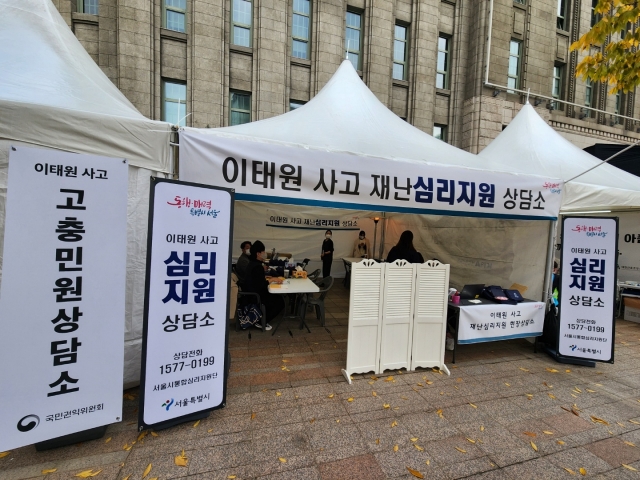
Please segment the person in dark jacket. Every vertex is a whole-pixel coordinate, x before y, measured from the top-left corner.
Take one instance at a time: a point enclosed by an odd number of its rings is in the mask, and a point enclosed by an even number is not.
[[[268,287],[270,283],[282,283],[282,280],[272,277],[265,277],[265,269],[263,263],[266,258],[265,245],[260,241],[255,241],[250,248],[250,261],[247,267],[246,273],[242,287],[244,291],[256,293],[260,295],[261,301],[266,310],[266,322],[272,321],[284,308],[284,298],[280,295],[268,293]],[[266,330],[271,330],[271,326],[267,323]],[[260,328],[260,324],[255,326]]]
[[[323,279],[331,275],[331,270],[333,259],[334,246],[331,238],[332,236],[332,231],[328,229],[325,233],[325,238],[322,244],[322,248],[321,257],[323,265]]]
[[[250,260],[249,255],[250,255],[251,241],[243,241],[240,247],[242,252],[236,263],[236,272],[240,279],[242,279],[245,277],[247,268]]]
[[[417,252],[413,245],[413,233],[408,230],[402,233],[396,246],[392,247],[388,254],[387,261],[389,263],[399,259],[405,260],[411,263],[424,263],[424,257],[418,252]]]

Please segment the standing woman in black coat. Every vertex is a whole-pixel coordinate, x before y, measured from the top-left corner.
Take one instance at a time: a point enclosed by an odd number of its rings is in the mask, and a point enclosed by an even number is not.
[[[333,259],[334,246],[331,238],[332,236],[332,231],[328,229],[325,233],[325,238],[322,244],[322,251],[321,256],[323,264],[323,278],[330,276]]]

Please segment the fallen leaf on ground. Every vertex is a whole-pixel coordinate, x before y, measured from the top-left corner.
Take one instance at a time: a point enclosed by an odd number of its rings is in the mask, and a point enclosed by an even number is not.
[[[529,393],[525,394],[530,401],[533,397],[533,394],[527,394]]]
[[[455,449],[462,453],[467,453],[466,450],[463,449],[458,447],[455,447]]]
[[[144,439],[144,438],[148,433],[148,431],[142,431],[137,438],[137,441],[140,441]]]
[[[388,409],[390,408],[390,404],[386,403],[384,405],[383,403],[383,407],[384,409]]]
[[[414,437],[410,439],[413,443],[414,442],[418,441],[418,437]]]
[[[313,424],[315,422],[315,418],[313,418],[310,420],[310,424]]]
[[[629,422],[637,425],[640,425],[640,422],[633,420],[629,420]]]
[[[423,387],[424,385],[420,383],[417,383],[417,386]]]
[[[544,432],[543,430],[543,433],[549,435],[553,435],[554,433],[550,431],[545,430]]]
[[[408,398],[403,396],[402,395],[401,399],[406,401],[407,399],[408,401]]]
[[[287,462],[286,458],[280,457],[278,458],[281,463],[285,463]]]
[[[0,452],[0,458],[2,458],[7,456],[12,452],[10,451],[6,451],[4,452]]]
[[[379,445],[380,444],[380,440],[378,437],[375,441],[377,445],[378,444]]]
[[[557,369],[549,368],[547,366],[546,371],[547,371],[551,373],[558,373],[558,370]]]
[[[398,425],[397,421],[394,420],[391,424],[391,426],[392,428],[397,426]]]
[[[329,393],[328,398],[332,398],[336,395],[333,393],[331,394],[330,395]]]
[[[129,479],[131,475],[132,474],[128,475],[127,476],[122,479],[124,480],[129,480]]]
[[[563,467],[565,471],[566,471],[572,475],[576,475],[576,473],[572,470],[566,467]]]
[[[549,393],[548,392],[548,396],[552,399],[556,399],[556,398],[553,394]]]
[[[595,423],[600,423],[605,425],[609,425],[609,423],[605,420],[595,416],[591,415],[591,420]]]
[[[570,369],[566,369],[565,372],[567,373],[571,373],[571,370]]]
[[[397,452],[399,448],[398,445],[394,445],[393,450],[395,452]]]
[[[336,423],[340,423],[340,419],[336,419]]]
[[[509,383],[505,382],[505,385],[509,387],[511,386]]]
[[[430,460],[426,460],[425,463],[426,465],[430,465]]]
[[[393,407],[393,410],[397,410],[401,407]]]
[[[276,396],[281,396],[282,395],[281,392],[276,392]]]
[[[586,390],[587,392],[592,393],[596,393],[596,392],[595,390],[587,389]]]
[[[227,479],[232,480],[236,479],[237,478],[236,475],[229,475],[227,478]]]
[[[442,409],[438,409],[436,412],[437,415],[441,418],[443,418],[443,413]]]
[[[533,450],[537,452],[538,451],[538,447],[536,445],[533,441],[530,441],[530,444],[533,449]]]
[[[565,445],[565,442],[561,440],[559,440],[558,439],[557,444],[561,445]]]
[[[283,364],[284,363],[287,363],[291,361],[288,359],[282,359]]]
[[[393,382],[394,380],[393,376],[390,376],[386,378],[385,381],[386,382]]]
[[[144,479],[150,472],[152,468],[152,464],[150,463],[146,468],[143,473],[142,478]]]
[[[596,383],[593,385],[597,386],[602,387],[602,384]]]
[[[618,425],[622,427],[624,427],[624,424],[621,422],[616,422],[617,424]]]
[[[105,442],[105,443],[109,443],[112,439],[112,437],[110,437],[106,439]]]
[[[424,452],[424,448],[416,444],[414,444],[414,446],[417,450],[422,452],[423,450]]]
[[[633,443],[628,441],[624,441],[625,444],[629,446],[633,447],[637,446]]]
[[[470,406],[476,409],[477,409],[477,406],[475,404],[471,403],[469,403]]]
[[[377,393],[374,391],[372,391],[372,396],[377,397]]]
[[[153,431],[150,434],[154,437],[158,437],[159,435],[159,434]],[[214,429],[210,429],[209,432],[210,432]]]
[[[519,367],[519,369],[525,372],[529,372],[529,370],[525,368],[521,367]]]
[[[417,478],[424,479],[424,477],[419,471],[412,469],[407,466],[406,468],[409,472],[412,475]]]
[[[480,429],[480,431],[484,431],[485,427],[483,426],[481,426]]]
[[[174,460],[175,465],[185,467],[187,467],[187,464],[188,460],[183,449],[180,455],[176,456]]]
[[[84,478],[92,477],[96,475],[102,471],[100,470],[95,473],[94,473],[92,469],[89,470],[86,470],[74,475],[75,477]]]
[[[434,384],[433,383],[433,381],[428,380],[427,379],[425,383],[428,385]]]
[[[350,397],[346,400],[349,402],[353,402],[354,400],[354,398],[352,397]]]
[[[622,464],[622,468],[623,467],[629,470],[633,471],[637,471],[637,469],[631,466],[626,464]]]
[[[367,382],[368,384],[372,385],[376,382],[372,381]]]
[[[536,433],[528,431],[524,431],[523,433],[528,436],[532,437],[536,437],[537,435]]]
[[[574,390],[578,392],[578,393],[582,393],[582,392],[577,386],[573,388],[575,389]]]
[[[197,428],[199,426],[200,422],[200,420],[199,420],[195,422],[193,426],[193,428]]]
[[[41,474],[44,475],[58,471],[57,470],[57,468],[52,468],[54,469],[45,469],[41,471]]]
[[[466,437],[467,441],[468,441],[473,444],[477,443],[476,442],[476,441],[468,437]]]
[[[374,376],[369,377],[374,381],[377,381],[378,379],[378,377]]]
[[[255,419],[256,417],[256,413],[254,412],[252,413],[251,414],[251,420]]]
[[[581,467],[579,470],[580,474],[584,476],[588,475],[587,474],[587,472],[585,468]]]
[[[123,449],[127,451],[131,450],[132,446],[132,445],[125,444],[123,448]]]

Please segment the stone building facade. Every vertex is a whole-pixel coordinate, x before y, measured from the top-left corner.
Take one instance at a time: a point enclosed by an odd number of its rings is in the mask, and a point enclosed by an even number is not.
[[[273,117],[310,100],[327,82],[347,54],[364,81],[380,101],[411,124],[458,147],[477,154],[512,120],[526,98],[515,90],[531,91],[530,101],[557,131],[581,148],[597,143],[622,143],[640,140],[637,123],[619,118],[616,114],[636,117],[640,104],[634,93],[609,96],[606,85],[589,85],[574,76],[579,54],[569,52],[569,45],[591,27],[593,0],[356,0],[52,0],[89,54],[143,115],[196,127],[216,127]],[[538,95],[574,102],[577,106],[555,103]],[[593,113],[581,105],[605,110],[609,114]],[[490,57],[486,47],[491,19]],[[486,66],[490,85],[485,84]]]

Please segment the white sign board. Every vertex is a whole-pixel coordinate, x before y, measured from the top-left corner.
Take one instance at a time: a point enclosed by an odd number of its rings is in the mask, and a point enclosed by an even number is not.
[[[150,426],[221,406],[226,396],[225,357],[227,347],[228,301],[231,227],[233,216],[233,196],[229,190],[169,180],[152,179],[147,267],[147,284],[143,343],[140,426]]]
[[[237,200],[351,209],[439,215],[455,215],[542,220],[555,219],[559,211],[563,184],[561,180],[544,177],[521,175],[452,166],[357,156],[346,154],[225,138],[192,132],[180,132],[181,179],[235,189]]]
[[[128,166],[125,160],[23,147],[11,147],[10,155],[5,229],[3,274],[0,301],[0,365],[0,405],[0,451],[31,444],[120,421],[122,414],[126,237]]]
[[[620,254],[618,258],[618,272],[617,279],[624,282],[629,281],[640,282],[640,212],[622,212],[618,214],[619,218],[619,241],[618,246]]]
[[[542,335],[545,310],[545,302],[522,302],[516,305],[504,304],[494,304],[490,305],[484,304],[460,306],[458,337],[458,344],[468,344],[540,336]]]
[[[617,220],[613,218],[583,217],[565,217],[563,221],[561,271],[559,338],[558,354],[567,356],[606,362],[613,361],[617,247]]]

